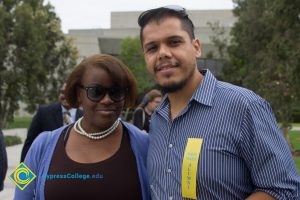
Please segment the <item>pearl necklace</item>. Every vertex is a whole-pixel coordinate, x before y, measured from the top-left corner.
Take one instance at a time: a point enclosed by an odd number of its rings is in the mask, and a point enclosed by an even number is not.
[[[117,119],[112,126],[105,130],[100,132],[91,133],[87,133],[81,126],[81,122],[83,118],[82,116],[81,118],[77,120],[74,126],[74,130],[78,133],[91,139],[93,139],[95,140],[104,138],[111,134],[118,126],[120,122],[120,118]]]

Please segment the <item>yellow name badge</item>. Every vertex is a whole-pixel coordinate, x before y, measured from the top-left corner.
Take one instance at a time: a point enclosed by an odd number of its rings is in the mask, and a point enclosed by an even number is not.
[[[201,147],[203,142],[203,140],[199,138],[188,138],[188,140],[184,154],[183,162],[182,167],[182,195],[184,198],[197,199],[196,190],[196,184],[197,172],[199,156],[201,151]]]

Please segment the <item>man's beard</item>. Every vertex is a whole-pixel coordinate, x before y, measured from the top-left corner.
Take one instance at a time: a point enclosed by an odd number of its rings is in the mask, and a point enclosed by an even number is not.
[[[174,82],[169,84],[164,85],[160,85],[157,81],[157,87],[161,90],[163,94],[169,93],[173,93],[179,91],[184,88],[184,87],[191,78],[192,80],[193,74],[196,72],[193,70],[188,70],[187,75],[186,77],[178,82]],[[177,62],[176,67],[180,67],[180,64],[178,63]]]
[[[177,83],[173,83],[168,85],[165,85],[163,86],[159,84],[156,86],[158,86],[158,90],[159,88],[162,92],[162,93],[166,94],[167,93],[172,93],[180,90],[185,86],[188,81],[188,78],[187,78],[183,80],[181,80],[181,81]]]

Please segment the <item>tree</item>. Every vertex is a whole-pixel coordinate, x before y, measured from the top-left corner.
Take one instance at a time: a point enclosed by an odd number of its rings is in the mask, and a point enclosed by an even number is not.
[[[49,3],[43,6],[43,0],[3,0],[0,4],[0,16],[4,16],[4,18],[0,17],[0,38],[1,50],[0,67],[1,71],[0,100],[0,127],[4,127],[7,121],[13,120],[14,111],[18,110],[20,101],[25,102],[29,112],[35,111],[37,104],[48,103],[57,99],[58,89],[70,71],[76,64],[77,51],[72,44],[70,40],[66,39],[60,28],[60,20],[56,15],[53,8]]]
[[[154,86],[154,83],[150,75],[147,71],[146,65],[144,61],[142,48],[141,45],[140,41],[138,37],[132,38],[128,37],[128,38],[123,39],[121,45],[121,52],[120,57],[123,62],[127,65],[136,78],[138,83],[138,91],[139,93],[143,93]]]
[[[232,39],[231,44],[228,49],[228,57],[230,64],[224,70],[225,80],[230,79],[238,83],[255,91],[270,102],[276,115],[278,121],[282,122],[281,126],[283,133],[289,144],[288,129],[293,110],[293,105],[299,105],[300,67],[300,11],[300,1],[286,0],[234,0],[235,6],[234,13],[238,20],[234,26],[231,33]]]
[[[5,124],[6,120],[11,120],[13,116],[12,114],[14,110],[18,109],[18,102],[17,104],[19,93],[18,88],[14,81],[18,78],[14,76],[14,72],[10,62],[10,48],[9,48],[12,44],[11,38],[11,34],[13,25],[13,18],[11,14],[15,2],[11,1],[3,0],[0,4],[0,89],[0,114],[1,112],[0,119],[0,129]]]
[[[228,40],[230,40],[226,37],[226,33],[225,29],[226,28],[221,26],[219,21],[215,21],[217,22],[209,22],[207,23],[210,28],[211,29],[213,34],[210,36],[208,37],[217,49],[218,54],[217,58],[223,60],[224,60],[227,58],[227,54]],[[212,51],[208,53],[212,56],[210,57],[214,57],[213,53]]]

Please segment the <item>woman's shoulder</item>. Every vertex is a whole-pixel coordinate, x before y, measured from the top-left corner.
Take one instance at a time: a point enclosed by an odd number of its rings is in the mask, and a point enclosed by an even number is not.
[[[122,121],[122,123],[127,129],[129,133],[130,134],[131,134],[136,137],[141,139],[148,140],[148,134],[145,132],[141,130],[132,124],[124,121]]]
[[[34,141],[31,148],[38,150],[41,149],[45,148],[51,143],[55,143],[59,137],[62,133],[64,128],[67,128],[64,126],[52,131],[45,131],[39,134],[37,138]]]
[[[147,154],[149,143],[149,137],[147,133],[143,131],[142,131],[135,126],[129,123],[122,121],[122,123],[128,131],[129,136],[131,145],[134,152],[141,155],[146,156]]]

